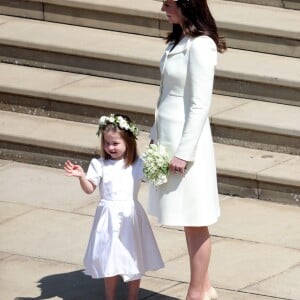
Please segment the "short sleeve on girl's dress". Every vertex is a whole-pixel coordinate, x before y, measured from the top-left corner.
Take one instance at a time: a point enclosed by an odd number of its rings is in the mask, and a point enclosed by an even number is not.
[[[88,170],[86,176],[86,178],[90,181],[96,186],[97,186],[101,183],[100,182],[102,176],[102,172],[103,164],[102,159],[98,159],[94,158],[95,159],[92,159],[89,165]]]

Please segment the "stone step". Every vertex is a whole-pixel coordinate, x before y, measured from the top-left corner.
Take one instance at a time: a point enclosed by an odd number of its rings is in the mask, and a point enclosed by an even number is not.
[[[71,159],[86,167],[91,157],[95,156],[99,148],[99,140],[96,135],[97,125],[63,120],[39,116],[34,116],[12,112],[0,111],[0,139],[1,143],[0,158],[44,165],[61,168],[63,163],[67,159]],[[275,201],[283,201],[290,204],[299,205],[300,195],[300,156],[265,151],[221,144],[215,144],[219,189],[221,193]],[[139,151],[143,152],[149,141],[148,132],[141,132],[139,139]]]
[[[144,130],[148,130],[152,126],[155,107],[159,92],[158,86],[122,81],[118,80],[29,67],[0,63],[0,73],[7,75],[0,78],[0,109],[16,112],[95,124],[98,120],[99,114],[105,114],[122,111],[131,116]],[[214,94],[210,116],[213,135],[216,142],[247,147],[300,155],[300,107],[272,103],[219,95]]]
[[[161,39],[96,29],[11,17],[0,16],[0,59],[5,62],[28,65],[38,67],[55,69],[77,73],[101,76],[152,84],[159,84],[160,76],[158,67],[160,58],[165,47],[164,43]],[[266,54],[234,49],[229,49],[225,54],[219,56],[219,62],[216,72],[215,93],[246,98],[275,102],[285,104],[300,105],[300,60],[295,58]]]
[[[228,1],[233,2],[231,1],[238,2],[252,4],[261,5],[278,7],[288,9],[293,9],[300,10],[300,4],[299,0],[225,0],[223,1]]]
[[[0,4],[0,13],[55,22],[96,28],[158,37],[165,36],[170,27],[166,20],[165,16],[160,10],[161,3],[156,1],[144,0],[141,6],[139,0],[121,1],[116,0],[110,1],[100,0],[96,2],[92,0],[34,0],[29,1],[21,0],[3,0]],[[229,47],[234,48],[296,57],[300,57],[299,39],[300,35],[300,12],[276,8],[219,0],[213,0],[210,4],[220,30],[220,34],[225,36]]]

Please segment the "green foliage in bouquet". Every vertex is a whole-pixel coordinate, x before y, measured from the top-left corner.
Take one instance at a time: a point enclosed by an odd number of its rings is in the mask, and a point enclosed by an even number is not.
[[[147,150],[143,153],[142,158],[144,162],[143,170],[144,174],[146,180],[152,182],[155,186],[160,185],[166,182],[168,177],[169,167],[169,156],[165,148],[162,146],[154,144],[151,144]]]

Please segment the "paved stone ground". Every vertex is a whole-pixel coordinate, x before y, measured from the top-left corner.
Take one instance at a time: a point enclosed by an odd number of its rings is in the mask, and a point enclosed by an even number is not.
[[[82,192],[76,179],[66,177],[63,170],[55,169],[0,160],[0,206],[0,300],[23,299],[63,299],[68,300],[83,299],[88,300],[103,299],[103,281],[90,279],[82,273],[82,261],[97,201],[97,193],[89,196]],[[219,222],[211,228],[213,246],[210,273],[213,285],[217,288],[220,300],[260,300],[283,299],[300,300],[299,282],[300,278],[300,208],[296,207],[244,198],[220,196],[222,212]],[[147,273],[142,282],[140,299],[159,300],[167,300],[184,299],[188,280],[188,259],[184,235],[181,228],[166,228],[160,226],[150,217],[165,263],[165,268],[159,271]],[[146,206],[147,187],[144,183],[140,195],[141,202]],[[126,287],[120,282],[117,300],[124,299]]]

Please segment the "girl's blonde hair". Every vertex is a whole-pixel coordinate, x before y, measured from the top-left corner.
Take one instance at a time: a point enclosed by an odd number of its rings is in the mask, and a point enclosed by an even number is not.
[[[107,153],[105,152],[104,147],[105,140],[104,139],[104,134],[110,132],[110,131],[119,133],[121,138],[124,140],[126,146],[126,150],[124,156],[125,166],[127,167],[131,165],[133,165],[136,160],[138,155],[137,150],[136,136],[129,130],[123,129],[125,128],[120,128],[117,123],[109,123],[109,122],[106,124],[101,126],[100,130],[97,132],[102,134],[101,135],[100,152],[102,158],[107,159],[111,159],[111,156]],[[133,124],[131,120],[128,116],[118,114],[113,116],[117,117],[121,117],[129,123],[127,124]]]

